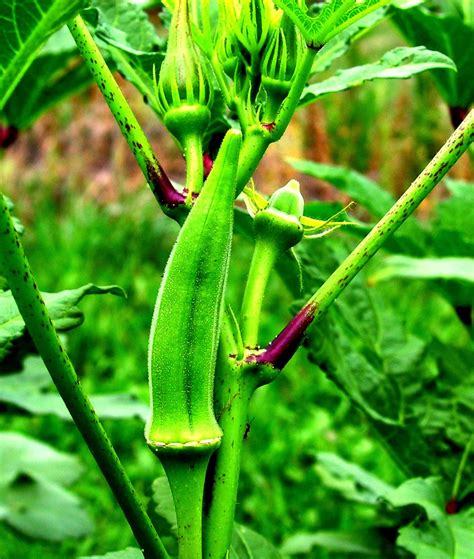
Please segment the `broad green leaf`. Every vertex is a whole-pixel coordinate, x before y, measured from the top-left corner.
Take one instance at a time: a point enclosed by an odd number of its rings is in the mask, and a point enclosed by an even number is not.
[[[0,473],[0,519],[29,537],[58,541],[70,537],[81,537],[92,531],[92,523],[80,500],[64,488],[77,479],[82,472],[82,468],[75,457],[58,452],[43,443],[13,432],[1,432],[0,437],[0,462],[2,466]]]
[[[457,67],[457,73],[444,70],[434,70],[432,74],[439,90],[445,101],[452,107],[459,107],[468,108],[474,101],[474,81],[472,77],[472,62],[474,58],[474,26],[467,25],[459,18],[433,14],[421,8],[415,8],[411,10],[394,10],[394,16],[393,20],[409,43],[413,45],[423,45],[428,49],[441,52],[450,57]]]
[[[330,0],[322,5],[318,14],[314,16],[309,15],[307,11],[298,0],[275,0],[275,4],[284,10],[293,21],[299,28],[308,44],[316,48],[321,47],[336,35],[370,13],[380,8],[389,4],[391,0]]]
[[[11,95],[4,108],[3,114],[6,121],[17,128],[22,129],[29,127],[41,114],[62,100],[86,87],[91,81],[90,73],[79,58],[76,46],[67,28],[63,28],[51,36],[41,50],[38,57],[34,61],[15,88],[14,95]]]
[[[313,533],[296,533],[284,541],[280,549],[281,552],[286,555],[298,555],[303,554],[308,557],[313,552],[313,548],[322,548],[332,553],[347,554],[354,554],[371,557],[372,556],[380,557],[380,539],[376,532],[365,531],[335,532],[320,531]]]
[[[460,321],[455,311],[441,295],[428,292],[417,283],[412,285],[382,283],[369,289],[362,274],[355,279],[321,321],[308,334],[307,345],[310,361],[318,366],[368,418],[401,468],[412,476],[442,474],[451,484],[471,430],[473,407],[469,399],[472,394],[474,349],[466,327]],[[303,243],[297,247],[304,271],[304,284],[308,290],[316,289],[345,257],[344,244],[328,238],[319,240],[317,251]],[[473,479],[474,468],[468,465],[465,479]]]
[[[171,556],[177,556],[178,552],[177,535],[177,521],[173,498],[170,486],[167,477],[163,475],[153,481],[152,488],[152,498],[155,505],[154,511],[156,520],[155,525],[166,546]]]
[[[130,548],[130,547],[120,551],[114,552],[110,552],[100,556],[95,555],[93,556],[83,556],[78,559],[144,559],[143,553],[140,549],[136,548]]]
[[[450,193],[450,197],[445,198],[438,203],[434,209],[435,215],[431,225],[430,254],[437,257],[456,257],[471,258],[474,253],[474,212],[474,184],[462,181],[447,180],[446,185]],[[436,284],[442,288],[443,292],[455,306],[471,306],[473,298],[472,284],[466,282],[462,285],[459,281],[449,280],[443,280]]]
[[[63,291],[58,293],[42,293],[44,299],[55,328],[59,331],[67,331],[80,325],[84,321],[83,313],[77,306],[86,295],[110,293],[121,296],[125,295],[122,289],[117,286],[100,287],[90,283],[76,289]],[[11,292],[0,292],[0,363],[4,360],[12,348],[12,344],[25,335],[25,325]]]
[[[177,532],[177,522],[175,509],[171,489],[168,480],[165,475],[154,480],[152,485],[153,497],[154,502],[156,503],[155,512],[167,522],[171,530],[175,535]]]
[[[377,79],[405,79],[422,72],[436,68],[456,70],[454,63],[448,57],[441,53],[429,50],[424,47],[398,47],[386,53],[378,62],[354,67],[349,69],[340,70],[332,77],[326,80],[309,85],[304,90],[300,101],[300,105],[308,104],[327,94],[339,92],[363,85],[365,82]]]
[[[391,207],[395,202],[395,198],[374,181],[355,171],[347,168],[308,161],[289,158],[289,163],[297,170],[310,176],[327,181],[346,194],[355,202],[366,209],[376,218],[382,217]],[[424,254],[426,250],[426,232],[419,222],[410,218],[384,245],[384,249],[393,252],[401,252],[416,256]],[[357,221],[358,227],[348,228],[348,232],[353,236],[361,237],[366,235],[371,230],[371,226]],[[308,209],[312,207],[313,203],[309,203]]]
[[[387,494],[394,489],[394,488],[375,476],[366,471],[355,464],[351,463],[332,453],[319,452],[315,455],[317,460],[315,467],[324,484],[328,487],[338,491],[347,499],[368,504],[376,504],[382,496]]]
[[[9,0],[0,0],[0,46],[0,109],[1,111],[18,83],[34,59],[39,49],[48,37],[89,4],[87,0],[23,0],[19,2],[13,2]]]
[[[282,559],[280,552],[267,540],[259,534],[240,524],[234,522],[234,526],[231,546],[229,555],[229,559]]]
[[[288,162],[298,171],[313,177],[329,182],[345,193],[353,200],[367,209],[374,217],[381,217],[388,211],[395,201],[393,197],[376,183],[363,175],[347,168],[334,166],[325,164],[302,160],[298,160],[290,158]]]
[[[426,519],[416,521],[409,525],[400,529],[397,544],[414,554],[417,559],[471,559],[474,546],[474,511],[472,507],[453,515],[448,515],[445,511],[444,499],[440,487],[439,480],[435,478],[422,479],[418,478],[409,480],[385,497],[393,507],[403,507],[416,505],[423,510]]]
[[[382,281],[386,281],[395,277],[401,278],[422,279],[429,279],[433,280],[442,279],[447,279],[456,280],[474,283],[474,258],[415,258],[399,255],[393,255],[386,258],[371,276],[370,281],[374,283]]]
[[[164,44],[157,34],[147,15],[140,6],[132,4],[126,0],[93,0],[91,12],[96,12],[95,34],[107,51],[117,66],[118,70],[137,88],[154,110],[158,112],[155,96],[155,76],[157,80],[164,55]]]
[[[37,356],[28,356],[24,362],[24,367],[22,373],[9,374],[0,376],[0,401],[30,413],[39,415],[50,414],[55,415],[65,420],[72,420],[69,412],[55,388],[51,378],[41,358]],[[90,399],[99,417],[105,419],[139,418],[145,421],[148,417],[148,406],[139,400],[131,394],[118,393],[112,394],[91,395]]]
[[[461,181],[447,180],[446,185],[451,197],[441,200],[435,209],[435,217],[432,226],[432,237],[433,253],[439,256],[458,256],[469,257],[474,254],[474,229],[472,225],[474,221],[474,184]]]
[[[383,8],[366,16],[350,27],[337,35],[323,46],[315,58],[311,73],[314,74],[327,70],[333,63],[337,59],[346,53],[350,46],[385,17],[387,8]]]

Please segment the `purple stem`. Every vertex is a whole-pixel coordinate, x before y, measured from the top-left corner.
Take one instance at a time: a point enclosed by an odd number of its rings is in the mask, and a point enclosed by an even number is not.
[[[466,117],[469,111],[469,108],[459,107],[454,107],[450,106],[449,109],[450,117],[453,128],[457,128],[462,122]]]
[[[301,344],[307,329],[313,320],[317,309],[317,304],[311,302],[301,309],[268,346],[262,353],[250,355],[246,358],[246,362],[272,366],[274,368],[280,370],[287,364]]]
[[[184,195],[175,189],[168,177],[156,159],[146,162],[147,179],[155,197],[158,201],[161,207],[170,208],[174,208],[185,203],[186,200]]]

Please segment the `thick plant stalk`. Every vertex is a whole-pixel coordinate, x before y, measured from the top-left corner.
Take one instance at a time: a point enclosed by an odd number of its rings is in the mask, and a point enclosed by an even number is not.
[[[233,358],[229,358],[229,354],[221,347],[219,353],[218,363],[216,373],[216,413],[223,432],[223,436],[220,447],[212,457],[206,482],[206,499],[204,511],[203,555],[204,559],[221,559],[225,557],[231,543],[238,489],[242,448],[248,417],[248,410],[251,397],[257,386],[257,377],[244,374],[242,368],[238,366]]]
[[[161,541],[143,507],[121,463],[88,398],[84,393],[75,371],[57,335],[42,297],[38,289],[14,226],[3,195],[0,195],[0,270],[6,279],[33,341],[74,421],[124,513],[140,546],[144,551],[146,559],[170,559]]]
[[[140,125],[113,76],[82,18],[78,15],[68,25],[69,29],[86,64],[112,113],[155,197],[162,208],[166,211],[180,205],[184,204],[186,197],[174,188],[158,161],[150,144]]]
[[[306,331],[312,323],[317,321],[385,242],[406,220],[416,209],[459,159],[474,140],[474,110],[471,111],[461,125],[457,128],[424,170],[415,180],[402,196],[370,232],[309,300],[295,317],[269,345],[263,353],[251,355],[247,358],[247,362],[270,366],[277,371],[282,369],[299,346]]]

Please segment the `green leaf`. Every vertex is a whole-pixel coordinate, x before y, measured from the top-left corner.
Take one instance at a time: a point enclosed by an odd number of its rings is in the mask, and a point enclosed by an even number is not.
[[[79,58],[76,46],[66,27],[62,28],[52,36],[49,39],[15,88],[14,95],[11,95],[4,108],[4,117],[7,122],[19,129],[24,129],[28,127],[44,112],[62,100],[86,87],[91,81],[91,77],[86,67]]]
[[[295,555],[304,554],[307,556],[313,552],[313,548],[318,547],[333,553],[346,554],[356,554],[366,556],[373,556],[380,557],[380,548],[379,538],[376,532],[365,531],[335,532],[322,531],[314,533],[305,533],[303,532],[294,534],[284,541],[280,550],[284,555]]]
[[[156,504],[155,512],[167,522],[171,530],[175,534],[177,534],[177,519],[171,489],[168,480],[166,476],[162,476],[156,479],[155,479],[152,485],[153,499]]]
[[[412,286],[384,283],[368,288],[362,273],[351,284],[316,327],[309,331],[307,342],[310,361],[318,366],[368,418],[403,471],[412,476],[441,474],[452,483],[460,459],[471,432],[472,403],[468,403],[473,379],[472,363],[474,358],[474,349],[467,330],[449,303],[440,295],[427,290],[415,282]],[[316,252],[303,243],[297,247],[304,271],[304,283],[310,292],[321,284],[343,259],[347,253],[341,240],[321,239]],[[474,468],[470,465],[466,473],[466,479],[472,479]]]
[[[92,531],[92,523],[80,500],[64,488],[77,479],[82,472],[82,468],[76,458],[70,455],[60,453],[43,443],[13,432],[1,432],[0,437],[0,462],[2,466],[0,473],[0,520],[4,521],[27,536],[57,541],[70,537],[81,537]]]
[[[34,59],[39,49],[48,37],[74,16],[88,4],[87,0],[23,0],[19,2],[11,2],[11,0],[0,0],[0,19],[3,23],[0,27],[0,43],[2,47],[0,51],[0,109],[1,111],[18,83]]]
[[[44,299],[55,328],[59,331],[67,331],[80,325],[84,321],[83,313],[77,306],[86,295],[110,293],[121,296],[126,296],[119,286],[110,286],[100,287],[90,283],[76,289],[63,291],[58,293],[42,293]],[[18,342],[26,333],[25,325],[11,292],[0,292],[0,364],[11,350],[13,342]]]
[[[395,488],[361,468],[358,465],[351,463],[332,453],[319,452],[316,455],[317,462],[315,467],[325,486],[338,491],[347,499],[358,502],[372,505],[377,503],[379,499],[387,494]]]
[[[19,373],[0,376],[0,401],[33,414],[41,415],[48,414],[53,414],[65,420],[72,420],[69,412],[55,388],[52,380],[41,358],[37,356],[30,356],[25,359],[23,371]],[[100,419],[112,419],[139,418],[145,421],[148,417],[148,406],[139,400],[131,394],[103,394],[90,396],[91,401]]]
[[[229,559],[282,559],[280,552],[267,540],[261,535],[238,523],[234,523],[231,547],[229,555]]]
[[[313,177],[327,181],[346,194],[353,200],[368,210],[374,217],[382,217],[391,207],[395,201],[393,197],[387,192],[382,189],[378,184],[359,173],[350,169],[326,164],[289,158],[288,162],[298,171]]]
[[[432,239],[433,253],[439,256],[456,256],[471,257],[474,253],[474,229],[472,225],[474,221],[474,184],[450,179],[445,182],[451,197],[442,200],[435,209],[435,217],[432,226]]]
[[[396,202],[392,195],[375,182],[362,174],[348,168],[289,158],[289,162],[296,170],[314,177],[331,183],[339,190],[350,196],[352,200],[369,211],[376,218],[381,218],[391,207]],[[393,252],[401,252],[416,256],[426,253],[426,232],[418,221],[410,219],[384,244],[384,249]],[[358,227],[347,228],[350,234],[357,237],[364,236],[370,231],[371,227],[358,221]],[[313,206],[309,204],[308,209]]]
[[[147,15],[139,5],[132,4],[126,0],[93,0],[92,6],[98,17],[95,26],[95,35],[103,45],[121,73],[137,88],[154,110],[158,112],[155,96],[156,85],[154,78],[158,79],[159,72],[164,56],[164,43],[158,36]]]
[[[387,8],[383,8],[364,17],[349,28],[338,34],[332,39],[324,45],[318,53],[314,61],[311,74],[315,74],[327,70],[333,63],[337,59],[346,53],[352,44],[383,19],[386,15]]]
[[[474,546],[474,530],[472,529],[474,520],[474,511],[472,507],[454,515],[446,515],[443,496],[439,484],[439,480],[435,478],[422,479],[416,478],[407,481],[391,493],[386,496],[387,501],[394,507],[403,507],[415,505],[423,509],[426,519],[419,519],[411,524],[400,529],[397,544],[414,554],[417,559],[471,559]]]
[[[100,556],[83,556],[78,559],[143,559],[144,555],[140,549],[130,547],[120,551],[114,552],[110,552]]]
[[[306,105],[325,95],[350,89],[376,79],[405,79],[422,72],[436,68],[444,68],[456,71],[456,67],[450,58],[443,54],[429,50],[424,47],[398,47],[386,53],[378,62],[354,67],[349,69],[340,70],[332,77],[326,80],[315,83],[306,87],[303,92],[299,105]]]
[[[299,28],[308,44],[316,48],[325,44],[333,37],[359,20],[377,9],[389,4],[391,0],[330,0],[324,3],[319,12],[316,16],[309,15],[298,0],[275,0],[275,4],[285,11],[288,15]]]
[[[393,278],[428,279],[434,280],[441,279],[447,279],[456,280],[474,283],[474,258],[415,258],[399,255],[394,255],[385,258],[375,272],[370,276],[370,281],[374,283],[382,281],[386,281]]]
[[[394,16],[393,20],[409,43],[413,45],[423,45],[428,49],[438,51],[450,57],[457,67],[457,73],[449,72],[442,70],[435,70],[432,74],[439,90],[445,101],[452,107],[459,107],[468,108],[474,101],[474,81],[472,77],[472,61],[474,57],[474,28],[463,22],[460,18],[437,15],[420,8],[415,8],[411,10],[394,10]]]

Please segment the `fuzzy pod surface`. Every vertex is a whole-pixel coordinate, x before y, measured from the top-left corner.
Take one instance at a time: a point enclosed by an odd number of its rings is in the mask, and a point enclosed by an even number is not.
[[[158,455],[188,452],[206,452],[219,445],[222,433],[213,413],[213,384],[223,298],[228,269],[233,229],[233,209],[236,192],[236,177],[242,134],[234,129],[227,133],[211,172],[203,188],[181,230],[168,261],[158,295],[151,328],[148,363],[151,401],[151,416],[146,428],[146,437],[149,447]]]

